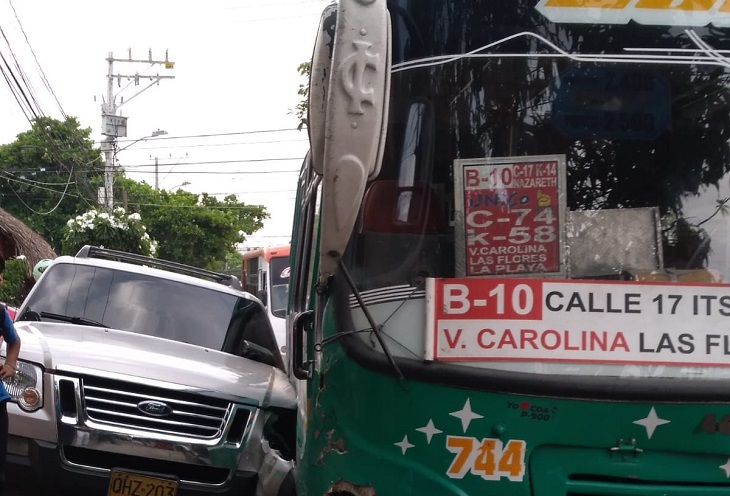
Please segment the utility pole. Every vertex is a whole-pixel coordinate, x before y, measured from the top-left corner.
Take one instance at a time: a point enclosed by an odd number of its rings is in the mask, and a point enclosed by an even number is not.
[[[117,109],[154,85],[159,85],[159,81],[163,79],[175,79],[173,75],[158,75],[142,76],[138,72],[132,75],[114,74],[113,62],[138,63],[157,65],[161,65],[168,69],[174,69],[174,62],[169,61],[167,51],[164,60],[153,60],[151,49],[147,60],[139,59],[133,59],[130,50],[127,59],[115,59],[113,53],[109,52],[108,57],[107,90],[105,100],[102,106],[102,133],[105,137],[102,143],[101,149],[105,156],[105,175],[103,201],[104,206],[110,213],[113,209],[113,190],[116,143],[117,137],[127,137],[127,118],[117,115]],[[141,80],[149,80],[149,84],[137,92],[125,101],[122,96],[119,104],[117,104],[113,86],[114,80],[120,87],[122,79],[134,81],[134,85],[138,86]]]
[[[159,157],[155,156],[154,159],[154,174],[155,178],[154,183],[154,189],[159,191]],[[169,159],[184,159],[188,158],[187,152],[184,157],[173,157],[170,155]],[[165,176],[166,177],[171,171],[169,171]],[[177,163],[172,165],[173,167],[178,164]],[[163,178],[164,181],[164,176]]]

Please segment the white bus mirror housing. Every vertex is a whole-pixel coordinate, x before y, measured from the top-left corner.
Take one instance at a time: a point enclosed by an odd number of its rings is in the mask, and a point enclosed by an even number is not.
[[[321,122],[322,102],[315,112],[310,106],[313,169],[322,171],[323,183],[319,276],[322,281],[332,275],[349,239],[357,218],[367,180],[378,175],[382,160],[387,122],[391,59],[390,47],[391,27],[385,0],[340,0],[338,8],[329,78],[324,78],[322,72],[327,55],[321,45],[315,49],[311,80],[318,79],[317,85],[324,84],[327,88],[316,86],[309,89],[319,92],[321,96],[315,97],[310,93],[310,99],[326,97],[323,128]],[[317,42],[325,43],[326,37],[321,29]],[[321,165],[317,163],[321,152]]]

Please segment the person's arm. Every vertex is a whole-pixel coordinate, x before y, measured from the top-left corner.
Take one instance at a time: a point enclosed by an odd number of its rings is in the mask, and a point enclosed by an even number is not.
[[[20,339],[15,330],[12,322],[7,313],[8,312],[4,312],[4,323],[3,336],[6,343],[6,361],[0,369],[0,378],[11,377],[15,375],[15,369],[20,349],[21,343]]]
[[[7,377],[11,377],[15,375],[15,369],[20,349],[21,342],[19,337],[12,343],[7,343],[7,353],[5,362],[0,370],[0,375],[3,379]]]

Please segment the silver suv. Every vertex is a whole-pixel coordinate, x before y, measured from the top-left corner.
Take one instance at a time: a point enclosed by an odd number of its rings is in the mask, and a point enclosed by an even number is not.
[[[107,494],[111,496],[210,494],[263,494],[268,486],[285,493],[292,475],[285,477],[293,460],[296,398],[287,376],[265,310],[259,300],[242,291],[236,278],[183,265],[96,247],[85,247],[74,257],[58,257],[47,269],[18,310],[15,325],[23,343],[16,377],[11,384],[9,462],[29,464],[37,470],[37,480],[48,493],[56,493],[60,487],[72,488],[76,494]]]

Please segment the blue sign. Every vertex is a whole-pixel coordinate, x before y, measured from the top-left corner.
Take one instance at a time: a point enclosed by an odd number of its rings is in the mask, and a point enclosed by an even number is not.
[[[641,69],[588,67],[590,68],[573,68],[560,75],[560,80],[555,85],[555,98],[552,108],[552,123],[563,133],[571,137],[646,140],[653,139],[669,127],[671,111],[671,94],[668,82],[656,73]]]

